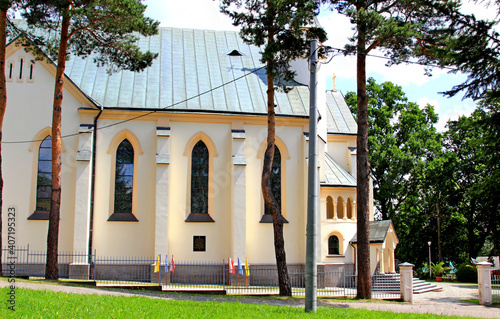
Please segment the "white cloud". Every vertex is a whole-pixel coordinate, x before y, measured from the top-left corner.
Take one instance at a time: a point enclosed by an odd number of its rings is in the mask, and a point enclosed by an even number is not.
[[[143,1],[147,6],[146,15],[161,22],[160,26],[167,27],[200,29],[221,30],[238,30],[232,24],[232,20],[227,16],[219,12],[219,1],[195,0],[181,1],[149,0]]]

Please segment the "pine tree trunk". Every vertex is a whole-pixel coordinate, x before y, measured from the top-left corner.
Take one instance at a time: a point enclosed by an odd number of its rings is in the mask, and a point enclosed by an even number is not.
[[[63,12],[63,19],[61,27],[61,38],[60,42],[58,60],[55,83],[55,87],[53,109],[52,132],[52,188],[51,205],[49,217],[49,224],[47,240],[46,278],[47,279],[58,279],[58,247],[59,227],[61,196],[61,130],[62,108],[63,96],[64,76],[67,48],[69,23],[68,8]]]
[[[273,162],[275,146],[275,116],[274,93],[274,85],[272,76],[267,72],[268,89],[267,93],[268,115],[268,128],[267,145],[264,157],[264,162],[262,176],[262,189],[264,200],[271,213],[273,221],[274,242],[280,294],[282,296],[291,296],[292,292],[287,268],[283,229],[283,222],[281,208],[271,191],[271,174]],[[268,70],[272,69],[272,61],[268,61],[267,66]]]
[[[357,103],[358,111],[357,156],[357,266],[358,274],[357,297],[361,299],[371,299],[370,249],[369,236],[369,169],[368,146],[368,102],[366,88],[366,42],[365,38],[366,32],[366,24],[361,21],[358,25],[357,64]]]
[[[3,129],[3,121],[6,109],[7,99],[7,94],[5,72],[6,46],[6,36],[7,16],[6,16],[8,8],[0,8],[0,248],[4,247],[3,246],[2,238],[3,236],[3,224],[2,222],[3,218],[2,214],[3,208],[3,188],[2,159],[2,150],[1,146]],[[2,255],[0,252],[0,265],[2,265]],[[2,270],[0,268],[0,274],[2,274]]]

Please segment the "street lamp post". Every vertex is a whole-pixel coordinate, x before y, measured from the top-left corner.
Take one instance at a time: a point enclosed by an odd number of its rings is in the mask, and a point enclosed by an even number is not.
[[[431,241],[428,241],[429,249],[429,265],[428,265],[429,267],[430,279],[432,279],[431,261]]]

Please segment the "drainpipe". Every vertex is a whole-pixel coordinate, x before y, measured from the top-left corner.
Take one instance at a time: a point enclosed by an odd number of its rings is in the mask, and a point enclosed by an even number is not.
[[[88,254],[88,260],[90,266],[92,262],[92,260],[93,238],[93,228],[94,206],[95,183],[96,161],[96,157],[97,135],[97,122],[99,118],[103,111],[102,105],[99,112],[95,118],[94,117],[93,128],[92,153],[92,162],[91,183],[90,206],[89,229]]]
[[[357,257],[356,248],[351,242],[349,243],[352,248],[353,248],[354,252],[354,272],[357,273],[357,268],[356,270],[357,264]]]

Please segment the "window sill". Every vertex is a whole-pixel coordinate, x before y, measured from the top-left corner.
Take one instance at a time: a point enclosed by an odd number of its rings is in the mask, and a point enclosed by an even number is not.
[[[108,221],[115,221],[134,222],[138,222],[138,219],[131,213],[113,213],[108,219]]]
[[[49,220],[49,211],[35,211],[34,213],[30,215],[27,219],[30,220]]]
[[[190,214],[189,214],[185,221],[186,222],[215,222],[209,214],[201,213],[192,213]]]
[[[273,223],[272,215],[268,214],[264,214],[266,215],[263,215],[259,223]],[[290,223],[282,216],[281,215],[283,223],[285,224]]]
[[[330,258],[345,258],[345,255],[328,255],[325,257]]]

